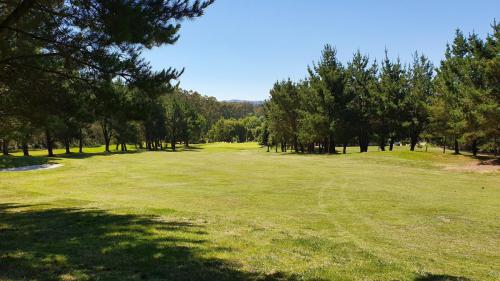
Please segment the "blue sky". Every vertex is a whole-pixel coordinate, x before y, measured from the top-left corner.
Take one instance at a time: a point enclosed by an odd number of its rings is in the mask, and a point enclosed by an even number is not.
[[[180,80],[181,88],[195,90],[205,95],[214,96],[220,100],[236,99],[261,100],[268,98],[269,90],[275,81],[290,78],[297,81],[307,76],[307,66],[318,59],[324,44],[329,43],[336,47],[341,61],[346,63],[357,49],[380,61],[384,54],[384,47],[388,48],[391,58],[400,57],[403,62],[409,62],[414,51],[424,52],[437,66],[443,55],[446,43],[453,39],[455,29],[460,28],[466,33],[474,31],[484,37],[491,30],[490,24],[495,18],[500,21],[500,1],[430,0],[406,1],[402,0],[356,1],[314,0],[216,0],[204,16],[193,21],[184,21],[180,34],[180,40],[174,45],[158,47],[145,52],[144,56],[156,70],[171,67],[186,69]]]

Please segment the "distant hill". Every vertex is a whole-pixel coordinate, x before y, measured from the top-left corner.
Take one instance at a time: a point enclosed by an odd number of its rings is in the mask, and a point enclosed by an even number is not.
[[[230,100],[224,100],[221,102],[236,103],[248,103],[253,105],[258,106],[262,105],[264,102],[262,101],[258,101],[242,100],[236,99],[232,99]]]

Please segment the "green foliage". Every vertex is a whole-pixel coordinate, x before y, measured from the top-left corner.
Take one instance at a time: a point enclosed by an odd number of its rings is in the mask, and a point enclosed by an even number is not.
[[[146,142],[164,138],[158,125],[164,120],[152,120],[160,117],[157,108],[159,96],[173,91],[171,80],[178,78],[182,73],[171,68],[157,72],[152,71],[150,65],[140,57],[144,48],[176,43],[181,21],[201,16],[205,9],[214,1],[171,1],[167,0],[151,1],[106,1],[84,0],[58,1],[22,1],[0,1],[0,118],[17,119],[17,123],[27,124],[40,132],[22,127],[15,136],[6,133],[1,137],[7,144],[14,137],[25,146],[29,140],[43,132],[46,146],[52,156],[52,148],[56,141],[63,142],[69,154],[69,147],[74,139],[79,139],[80,147],[91,123],[100,122],[107,152],[112,138],[126,148],[125,142],[138,142],[142,124],[152,136]],[[152,125],[155,132],[150,131]]]
[[[449,136],[453,138],[455,143],[455,153],[459,152],[458,142],[462,141],[469,145],[474,154],[477,153],[480,142],[486,143],[493,140],[491,147],[496,150],[496,141],[500,132],[497,120],[500,118],[500,101],[498,89],[498,54],[500,50],[498,46],[499,32],[498,23],[493,23],[493,34],[488,36],[484,42],[474,32],[466,38],[461,31],[457,30],[453,44],[446,49],[445,58],[442,62],[436,80],[436,85],[438,96],[435,100],[432,119],[442,125],[433,127],[434,132],[444,137]]]
[[[376,142],[380,150],[384,151],[388,140],[392,151],[395,141],[408,142],[412,151],[422,139],[447,146],[447,139],[454,139],[455,152],[459,154],[459,140],[476,155],[481,146],[486,150],[496,152],[499,135],[500,104],[499,83],[500,70],[499,50],[500,26],[495,22],[492,26],[494,31],[483,40],[473,33],[466,37],[458,30],[452,45],[448,46],[443,60],[436,76],[434,67],[427,57],[416,52],[410,65],[404,67],[399,60],[390,61],[387,50],[380,68],[375,60],[372,64],[369,58],[358,50],[345,68],[336,58],[336,50],[327,44],[318,63],[308,68],[309,78],[295,83],[289,80],[275,83],[270,92],[270,98],[265,104],[266,127],[269,133],[265,140],[267,145],[281,145],[281,150],[285,152],[289,146],[296,151],[335,153],[335,144],[348,145],[357,142],[361,152],[366,152],[370,144]]]
[[[216,122],[210,130],[208,134],[209,140],[212,142],[245,142],[248,135],[248,132],[244,120],[240,119],[239,120],[235,119],[221,119]]]
[[[408,91],[403,102],[403,107],[406,113],[405,119],[403,123],[403,127],[408,130],[408,135],[410,139],[411,150],[414,150],[420,137],[428,123],[428,110],[427,108],[431,101],[432,96],[434,95],[433,84],[433,66],[428,59],[423,55],[419,55],[415,53],[413,62],[410,67],[407,73]]]

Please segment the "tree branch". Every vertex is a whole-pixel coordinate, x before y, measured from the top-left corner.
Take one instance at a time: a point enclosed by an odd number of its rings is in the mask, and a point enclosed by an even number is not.
[[[2,38],[7,35],[5,34],[8,28],[9,27],[17,22],[32,8],[35,3],[36,5],[36,0],[23,0],[4,20],[0,22],[0,37],[3,41],[7,38]]]

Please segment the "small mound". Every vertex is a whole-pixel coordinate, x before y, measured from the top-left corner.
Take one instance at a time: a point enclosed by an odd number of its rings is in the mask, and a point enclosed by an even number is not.
[[[11,168],[0,169],[0,172],[13,172],[26,171],[41,170],[45,170],[57,168],[64,166],[61,164],[43,164],[41,165],[35,165],[19,167]]]

